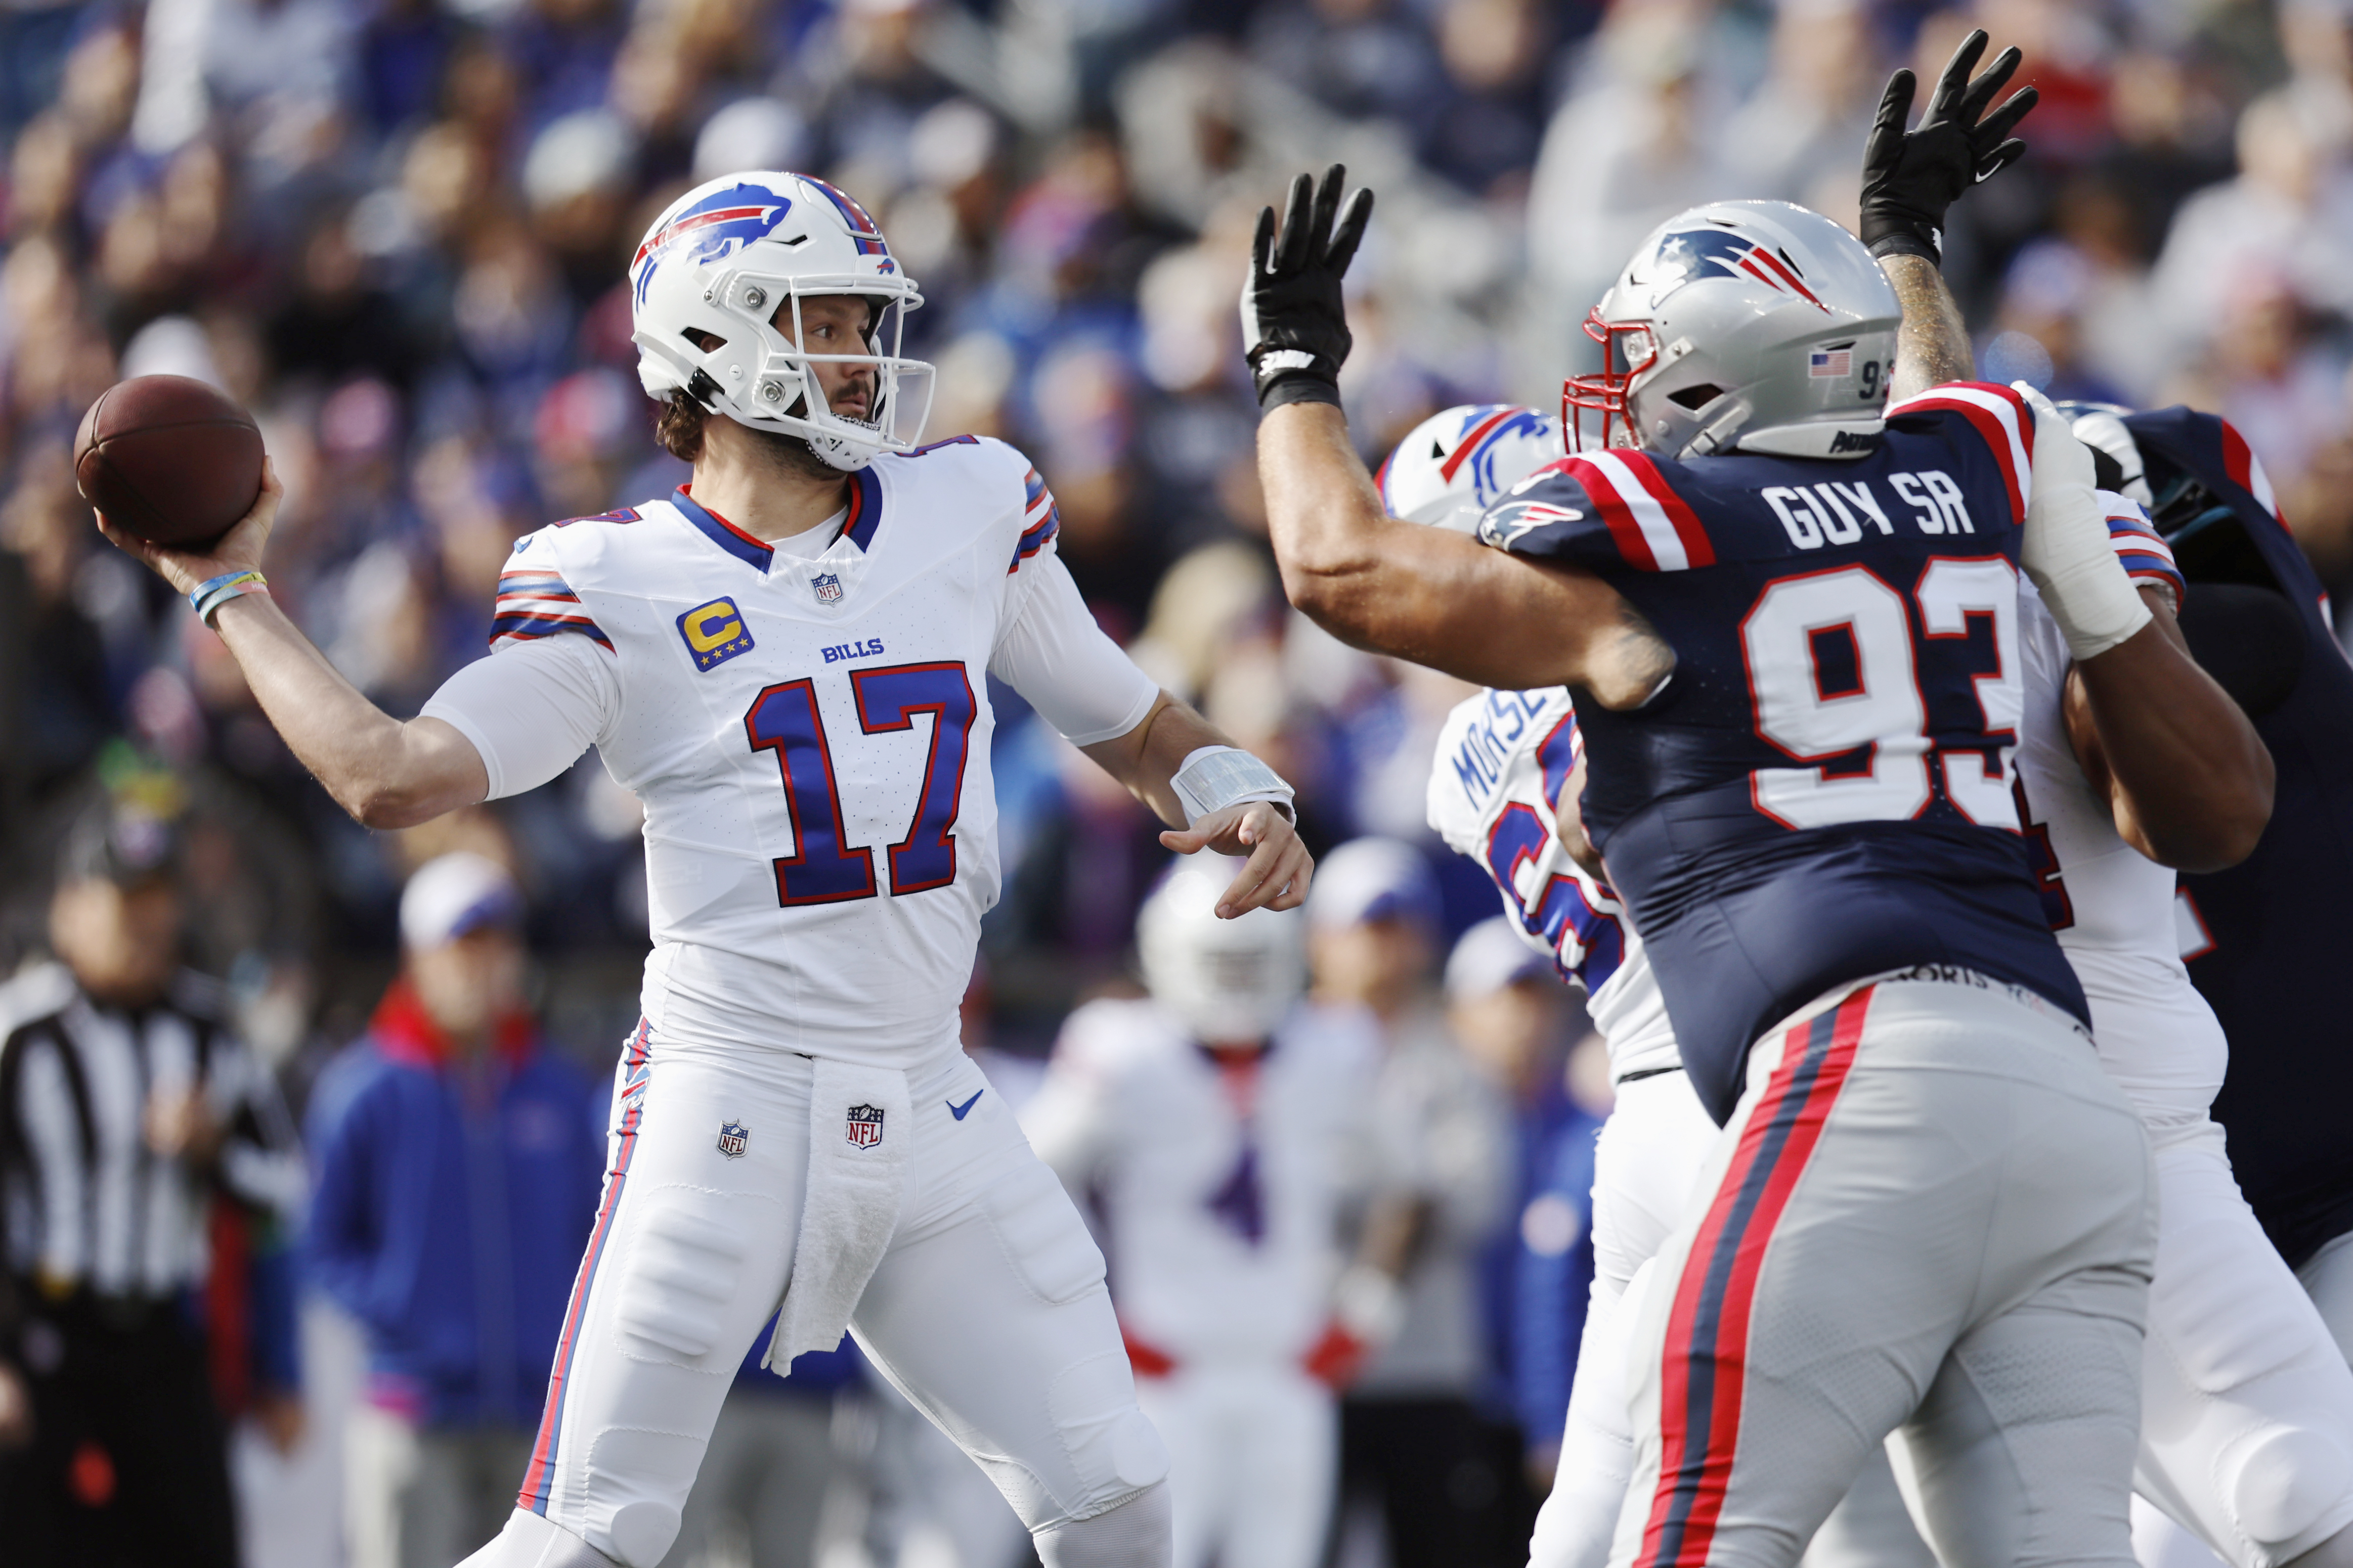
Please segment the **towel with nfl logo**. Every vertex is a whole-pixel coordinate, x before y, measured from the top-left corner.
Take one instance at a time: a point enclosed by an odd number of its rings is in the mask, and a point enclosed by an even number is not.
[[[795,1357],[811,1351],[833,1350],[847,1331],[849,1317],[893,1237],[901,1208],[913,1120],[908,1078],[902,1071],[820,1058],[814,1063],[807,1184],[792,1272],[764,1365],[783,1375]]]

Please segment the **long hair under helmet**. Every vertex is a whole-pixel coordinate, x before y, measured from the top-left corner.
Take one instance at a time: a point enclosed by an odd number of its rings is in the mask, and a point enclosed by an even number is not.
[[[1741,450],[1797,457],[1861,457],[1875,446],[1894,363],[1900,311],[1893,288],[1867,249],[1841,226],[1808,209],[1778,201],[1731,201],[1698,205],[1667,221],[1647,237],[1586,322],[1585,332],[1604,347],[1604,369],[1565,382],[1562,416],[1569,451],[1625,445],[1672,458]]]
[[[923,302],[916,284],[901,273],[876,224],[858,203],[823,181],[786,171],[729,174],[694,188],[664,210],[643,238],[630,264],[633,340],[640,351],[640,384],[657,400],[681,390],[700,406],[753,427],[800,435],[820,459],[839,470],[862,469],[878,453],[911,451],[920,441],[933,392],[934,366],[900,355],[904,315]],[[861,353],[806,353],[800,311],[806,298],[845,294],[863,295],[872,307]],[[870,364],[875,375],[870,417],[861,419],[829,410],[812,366],[823,363]]]

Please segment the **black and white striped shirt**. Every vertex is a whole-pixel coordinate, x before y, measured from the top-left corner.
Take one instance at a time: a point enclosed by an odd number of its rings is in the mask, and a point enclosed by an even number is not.
[[[8,1273],[58,1293],[84,1286],[101,1298],[155,1300],[202,1281],[209,1264],[207,1205],[216,1189],[291,1221],[302,1199],[305,1174],[291,1123],[268,1072],[227,1027],[218,986],[191,973],[177,978],[162,1002],[133,1011],[99,1006],[84,994],[66,966],[51,963],[28,970],[0,986],[0,1240]],[[209,1170],[152,1151],[144,1125],[152,1097],[199,1089],[227,1134]]]

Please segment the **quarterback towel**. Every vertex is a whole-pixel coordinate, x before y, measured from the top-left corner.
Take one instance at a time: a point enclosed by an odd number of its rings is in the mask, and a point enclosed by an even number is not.
[[[899,1217],[913,1120],[908,1079],[902,1071],[819,1058],[815,1061],[807,1187],[791,1276],[764,1365],[783,1376],[794,1358],[807,1352],[834,1349],[847,1330],[849,1317],[893,1237]]]

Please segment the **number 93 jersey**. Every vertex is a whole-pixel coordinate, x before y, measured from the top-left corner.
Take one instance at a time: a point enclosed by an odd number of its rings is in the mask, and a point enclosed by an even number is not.
[[[1641,929],[1694,1087],[1720,1122],[1739,1098],[1747,1047],[1764,1030],[1839,984],[1924,964],[1947,965],[2025,986],[2084,1018],[2083,994],[2042,918],[2009,785],[2022,704],[2017,560],[2032,477],[2033,412],[2010,388],[1959,382],[1890,407],[1883,436],[1852,460],[1734,454],[1674,462],[1620,448],[1574,455],[1533,474],[1485,514],[1481,536],[1493,546],[1589,569],[1613,585],[1675,651],[1672,677],[1637,710],[1580,710],[1588,758],[1584,823]]]
[[[804,1052],[907,1068],[955,1047],[955,1009],[971,973],[979,920],[999,891],[987,675],[993,668],[1079,744],[1123,734],[1146,715],[1157,689],[1094,626],[1050,546],[1059,523],[1050,492],[1019,453],[994,440],[962,437],[849,475],[848,510],[818,529],[770,544],[710,511],[689,493],[541,530],[519,542],[502,574],[491,657],[454,677],[425,710],[457,724],[484,754],[495,796],[540,783],[594,741],[611,776],[642,801],[651,935],[643,1010],[656,1030],[683,1040]],[[579,687],[590,690],[565,743],[519,747],[513,737]],[[483,694],[507,666],[562,665],[543,691],[502,708]]]

